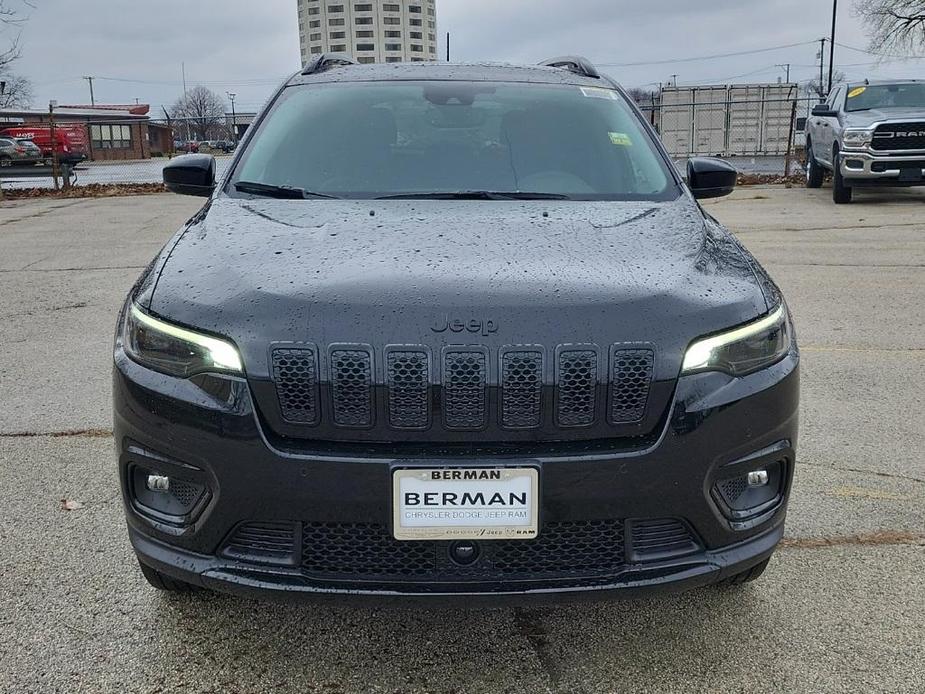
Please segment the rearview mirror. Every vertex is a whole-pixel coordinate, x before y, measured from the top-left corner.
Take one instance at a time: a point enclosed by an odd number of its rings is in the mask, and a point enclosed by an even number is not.
[[[700,199],[714,198],[728,195],[734,191],[737,182],[738,172],[733,166],[720,159],[703,157],[689,159],[687,167],[688,177],[688,185],[695,198]]]
[[[827,118],[834,118],[838,116],[838,112],[833,110],[826,104],[820,104],[812,107],[812,116]]]
[[[213,155],[199,154],[188,154],[176,158],[169,162],[163,169],[163,181],[168,190],[177,194],[206,197],[210,196],[215,189],[216,169],[216,161]]]

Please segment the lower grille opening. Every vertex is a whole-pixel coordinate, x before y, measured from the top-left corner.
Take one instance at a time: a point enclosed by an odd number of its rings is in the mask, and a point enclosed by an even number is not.
[[[701,547],[686,523],[679,519],[635,519],[628,522],[628,535],[629,557],[631,561],[653,561],[683,556],[700,551]]]
[[[222,552],[223,556],[251,563],[293,566],[297,563],[297,523],[247,523],[239,526],[232,534],[224,546]]]
[[[394,539],[384,524],[308,523],[303,524],[302,551],[302,569],[311,576],[333,580],[355,579],[392,581],[415,580],[544,580],[582,576],[612,575],[620,572],[624,565],[624,523],[619,520],[548,522],[535,540],[489,541],[479,543],[481,550],[479,561],[469,566],[460,566],[451,560],[449,550],[452,542],[400,542]]]

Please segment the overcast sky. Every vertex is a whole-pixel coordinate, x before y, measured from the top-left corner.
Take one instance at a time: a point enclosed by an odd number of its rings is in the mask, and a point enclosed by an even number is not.
[[[791,63],[793,80],[806,80],[817,74],[818,39],[830,31],[831,5],[830,0],[649,0],[436,0],[440,33],[452,32],[453,61],[485,61],[534,62],[556,55],[579,53],[602,65],[625,86],[641,86],[666,81],[675,73],[680,84],[746,82],[772,82],[784,74],[778,63]],[[279,80],[299,66],[296,0],[159,0],[147,3],[128,0],[30,0],[35,9],[21,5],[30,17],[22,29],[23,57],[14,69],[35,82],[35,106],[56,98],[61,104],[90,102],[85,75],[94,75],[97,103],[149,103],[156,109],[173,102],[182,91],[181,66],[184,62],[188,85],[204,84],[219,93],[236,92],[238,110],[257,110]],[[925,60],[873,64],[876,58],[861,52],[838,47],[835,62],[851,78],[925,75]],[[841,0],[839,43],[864,49],[868,41],[847,0]],[[705,56],[792,45],[765,52],[714,59]]]

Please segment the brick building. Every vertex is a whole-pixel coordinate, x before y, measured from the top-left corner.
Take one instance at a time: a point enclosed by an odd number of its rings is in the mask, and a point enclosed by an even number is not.
[[[150,108],[147,104],[128,105],[68,105],[55,107],[54,113],[55,123],[82,124],[86,128],[87,154],[89,160],[117,160],[146,159],[153,155],[168,154],[173,151],[173,135],[169,127],[151,122],[148,115]],[[0,128],[15,125],[47,125],[49,121],[48,110],[5,108],[0,110]]]

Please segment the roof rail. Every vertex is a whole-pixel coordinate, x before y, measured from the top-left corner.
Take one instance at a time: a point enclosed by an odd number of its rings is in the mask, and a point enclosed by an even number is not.
[[[596,67],[586,58],[579,56],[563,56],[543,61],[538,65],[566,69],[574,73],[593,78],[600,78],[601,76]]]
[[[308,75],[321,73],[335,67],[359,64],[348,54],[336,52],[329,52],[320,54],[313,58],[304,68],[301,73],[303,75]]]

